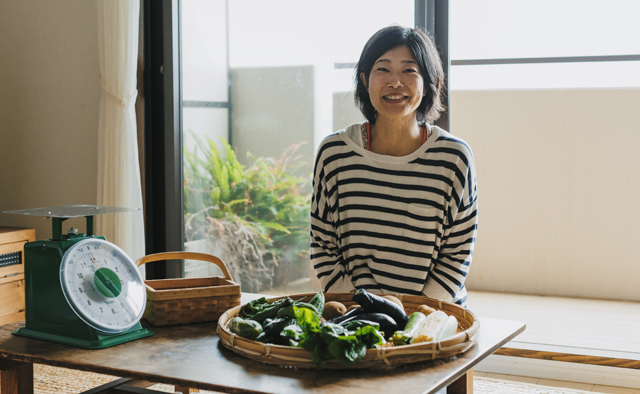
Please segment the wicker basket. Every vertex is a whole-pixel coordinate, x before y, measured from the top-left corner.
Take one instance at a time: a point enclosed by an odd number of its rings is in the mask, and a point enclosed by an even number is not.
[[[480,324],[472,312],[458,305],[421,296],[395,295],[402,301],[407,315],[413,312],[421,305],[427,305],[456,317],[459,323],[459,328],[457,334],[443,341],[412,344],[403,346],[368,349],[365,358],[357,363],[349,365],[342,365],[337,359],[324,362],[324,369],[390,368],[400,365],[448,357],[463,353],[473,346],[477,341]],[[219,319],[217,329],[222,345],[239,354],[261,362],[283,366],[314,369],[315,365],[309,352],[301,348],[296,348],[263,343],[241,337],[231,333],[227,328],[227,322],[241,311],[241,305],[227,311]],[[352,301],[353,293],[326,293],[325,297],[326,301],[339,301],[347,307],[356,303]],[[305,297],[305,301],[309,301],[314,294],[290,295],[293,300]],[[271,303],[284,297],[270,299]]]
[[[189,252],[167,252],[149,255],[141,258],[136,262],[137,266],[156,261],[185,259],[205,261],[215,264],[221,269],[225,277],[189,278],[154,280],[146,280],[147,302],[143,317],[156,326],[186,324],[218,320],[222,314],[230,308],[240,305],[241,294],[240,285],[234,282],[228,270],[223,261],[213,255]]]

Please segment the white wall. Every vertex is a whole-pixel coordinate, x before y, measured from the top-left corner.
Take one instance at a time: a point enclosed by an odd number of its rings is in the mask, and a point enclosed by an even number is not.
[[[451,132],[467,141],[473,149],[477,169],[479,202],[479,230],[473,262],[466,284],[471,290],[640,301],[637,281],[640,276],[640,258],[635,248],[640,234],[640,151],[640,89],[453,91],[451,95]],[[336,93],[334,97],[334,125],[337,130],[360,120],[362,116],[353,105],[352,94]]]
[[[99,103],[98,72],[97,6],[95,1],[81,0],[3,0],[0,4],[0,212],[6,210],[69,204],[95,204],[97,199],[97,134]],[[51,237],[51,222],[42,218],[0,213],[0,226],[34,227],[38,239]],[[64,222],[73,224],[84,230],[84,220]]]
[[[475,254],[468,281],[469,289],[480,290],[640,301],[637,285],[640,274],[640,258],[637,251],[640,217],[640,110],[640,89],[580,89],[576,90],[480,91],[454,91],[451,95],[451,131],[466,140],[472,147],[477,167],[479,203],[479,230]]]

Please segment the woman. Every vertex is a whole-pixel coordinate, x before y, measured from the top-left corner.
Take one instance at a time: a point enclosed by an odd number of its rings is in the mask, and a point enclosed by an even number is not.
[[[366,44],[357,65],[355,101],[368,121],[350,126],[324,139],[318,151],[314,172],[314,192],[311,211],[311,256],[317,276],[325,292],[350,292],[360,287],[375,292],[421,295],[465,305],[466,293],[464,282],[471,263],[477,228],[477,207],[475,169],[471,150],[464,141],[431,124],[443,109],[440,98],[444,77],[442,65],[433,41],[423,31],[391,25],[375,33]]]

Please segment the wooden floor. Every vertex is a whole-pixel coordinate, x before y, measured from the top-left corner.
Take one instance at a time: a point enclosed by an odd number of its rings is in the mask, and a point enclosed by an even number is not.
[[[477,292],[469,292],[468,308],[480,317],[495,318],[524,321],[527,325],[527,329],[497,354],[536,358],[640,369],[640,303],[538,296],[499,293]]]

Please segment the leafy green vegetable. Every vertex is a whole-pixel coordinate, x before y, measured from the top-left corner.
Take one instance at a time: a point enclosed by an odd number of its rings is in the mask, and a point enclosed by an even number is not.
[[[252,301],[243,306],[242,311],[245,316],[250,318],[257,313],[265,308],[270,306],[270,304],[264,296],[262,298]]]
[[[366,356],[366,349],[386,343],[383,336],[377,329],[378,325],[374,323],[359,321],[355,321],[345,326],[327,322],[320,322],[320,316],[310,308],[300,308],[294,305],[293,310],[298,324],[286,327],[283,332],[288,331],[285,335],[297,342],[297,346],[309,351],[317,369],[322,370],[324,361],[337,359],[344,364],[351,364],[359,361]]]
[[[319,292],[315,294],[313,298],[309,301],[309,304],[315,307],[319,314],[322,315],[324,310],[325,299],[324,295],[322,291],[319,291]]]

